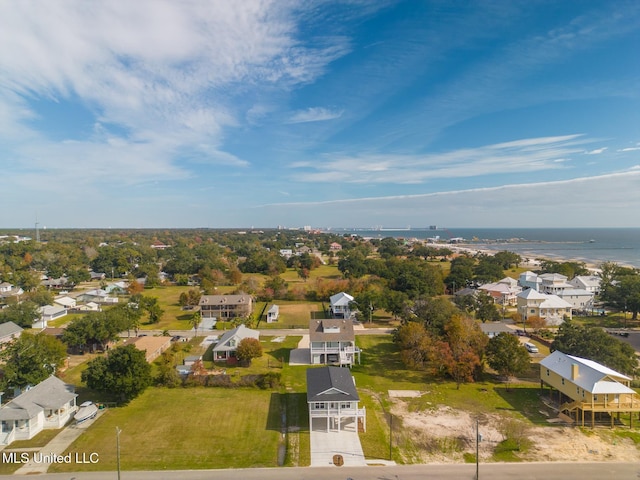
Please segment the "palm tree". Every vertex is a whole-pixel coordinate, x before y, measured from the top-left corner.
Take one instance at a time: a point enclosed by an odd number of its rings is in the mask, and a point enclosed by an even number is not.
[[[196,311],[191,315],[189,320],[192,326],[195,331],[195,335],[193,336],[197,337],[198,329],[199,325],[201,321],[201,313],[198,309],[198,311]]]

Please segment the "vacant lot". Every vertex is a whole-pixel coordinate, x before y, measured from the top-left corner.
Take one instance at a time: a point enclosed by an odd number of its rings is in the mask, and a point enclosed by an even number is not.
[[[120,427],[121,465],[124,470],[158,469],[187,469],[245,467],[272,467],[277,465],[277,449],[279,438],[279,409],[270,409],[273,392],[250,389],[193,388],[164,389],[152,388],[125,407],[108,410],[95,424],[76,441],[70,450],[82,452],[99,452],[101,463],[93,465],[56,465],[50,471],[87,470],[116,470],[116,427]]]

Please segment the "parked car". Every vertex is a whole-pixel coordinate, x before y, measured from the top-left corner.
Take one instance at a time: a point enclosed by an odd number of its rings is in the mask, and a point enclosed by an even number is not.
[[[539,350],[537,346],[532,343],[528,342],[527,341],[524,345],[528,352],[531,353],[539,353]]]

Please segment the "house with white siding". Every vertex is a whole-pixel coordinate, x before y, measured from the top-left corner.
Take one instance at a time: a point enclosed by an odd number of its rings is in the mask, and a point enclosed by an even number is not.
[[[594,295],[598,295],[600,293],[601,285],[601,277],[594,275],[590,275],[588,276],[576,276],[568,282],[570,284],[579,289],[583,289],[593,293]]]
[[[343,366],[352,366],[356,360],[360,364],[360,350],[355,343],[355,334],[352,321],[343,319],[323,319],[319,320],[311,319],[309,325],[310,359],[310,364],[333,364]]]
[[[357,392],[354,379],[349,369],[331,366],[319,368],[308,368],[307,373],[307,400],[309,412],[310,431],[324,429],[328,432],[333,431],[366,431],[366,412],[365,407],[359,408],[359,396]]]
[[[330,313],[332,318],[337,318],[350,319],[355,314],[355,310],[350,309],[353,301],[354,301],[354,297],[344,292],[341,292],[330,297]]]
[[[44,429],[60,429],[70,420],[77,409],[74,387],[65,383],[54,375],[25,391],[4,405],[0,409],[0,444],[7,445],[16,440],[29,440],[39,433]]]

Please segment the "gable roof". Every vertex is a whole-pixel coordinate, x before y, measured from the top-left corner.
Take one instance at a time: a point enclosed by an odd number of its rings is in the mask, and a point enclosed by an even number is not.
[[[504,284],[508,285],[512,287],[516,287],[518,285],[518,281],[515,279],[510,277],[506,277],[495,283],[500,284]]]
[[[575,285],[577,284],[583,287],[599,287],[601,283],[602,278],[594,275],[588,276],[576,276],[571,280],[568,283]]]
[[[9,321],[4,323],[0,324],[0,338],[6,337],[8,336],[17,334],[23,331],[23,328],[11,321]]]
[[[279,313],[279,306],[277,304],[273,304],[269,309],[267,312],[268,313]]]
[[[509,294],[514,293],[512,286],[506,283],[501,283],[489,283],[481,285],[478,289],[483,291],[490,292],[496,292],[502,294]]]
[[[55,299],[54,298],[54,303],[61,305],[68,308],[73,307],[76,305],[76,300],[72,298],[67,296],[62,296],[64,297],[59,297]]]
[[[20,395],[9,402],[0,409],[0,420],[24,420],[32,418],[45,409],[57,409],[63,406],[78,396],[73,391],[73,387],[64,383],[64,382],[55,376],[51,376]]]
[[[631,381],[631,378],[596,362],[591,360],[565,354],[559,351],[555,351],[540,362],[540,365],[554,372],[564,378],[569,379],[576,385],[584,390],[595,394],[602,393],[637,393],[620,381]],[[572,365],[578,365],[578,378],[572,379]]]
[[[529,299],[545,299],[548,295],[541,293],[534,289],[526,289],[517,295],[518,298]]]
[[[243,338],[252,338],[259,339],[260,334],[258,330],[249,329],[243,323],[241,325],[234,329],[227,332],[222,336],[218,342],[213,348],[214,351],[224,351],[235,350],[237,347],[237,345],[232,347],[228,345],[229,341],[233,338],[235,338],[238,344]]]
[[[556,295],[546,295],[546,299],[538,306],[541,308],[550,308],[563,309],[572,308],[572,305],[568,302]]]
[[[234,295],[202,295],[200,299],[199,306],[208,305],[226,305],[224,304],[233,305],[251,305],[252,301],[252,296],[245,294],[238,294]]]
[[[353,302],[354,297],[344,292],[340,292],[330,297],[330,304],[333,306],[349,306],[350,302]]]
[[[559,298],[560,297],[573,296],[584,296],[593,297],[595,292],[591,292],[584,289],[578,288],[568,288],[558,293]]]
[[[68,311],[66,307],[62,305],[46,305],[39,307],[38,311],[39,311],[41,315],[53,316],[63,312],[64,312]]]
[[[347,341],[356,339],[353,327],[353,323],[351,320],[337,319],[327,319],[317,320],[311,319],[309,326],[310,342],[337,341]]]
[[[519,280],[539,282],[541,282],[541,281],[536,273],[529,271],[528,271],[521,273],[519,276]]]
[[[311,368],[307,370],[307,402],[326,401],[359,401],[359,397],[350,370],[346,368],[328,366],[320,368]]]
[[[565,283],[568,277],[564,275],[557,273],[545,273],[538,276],[544,281],[561,282]]]

